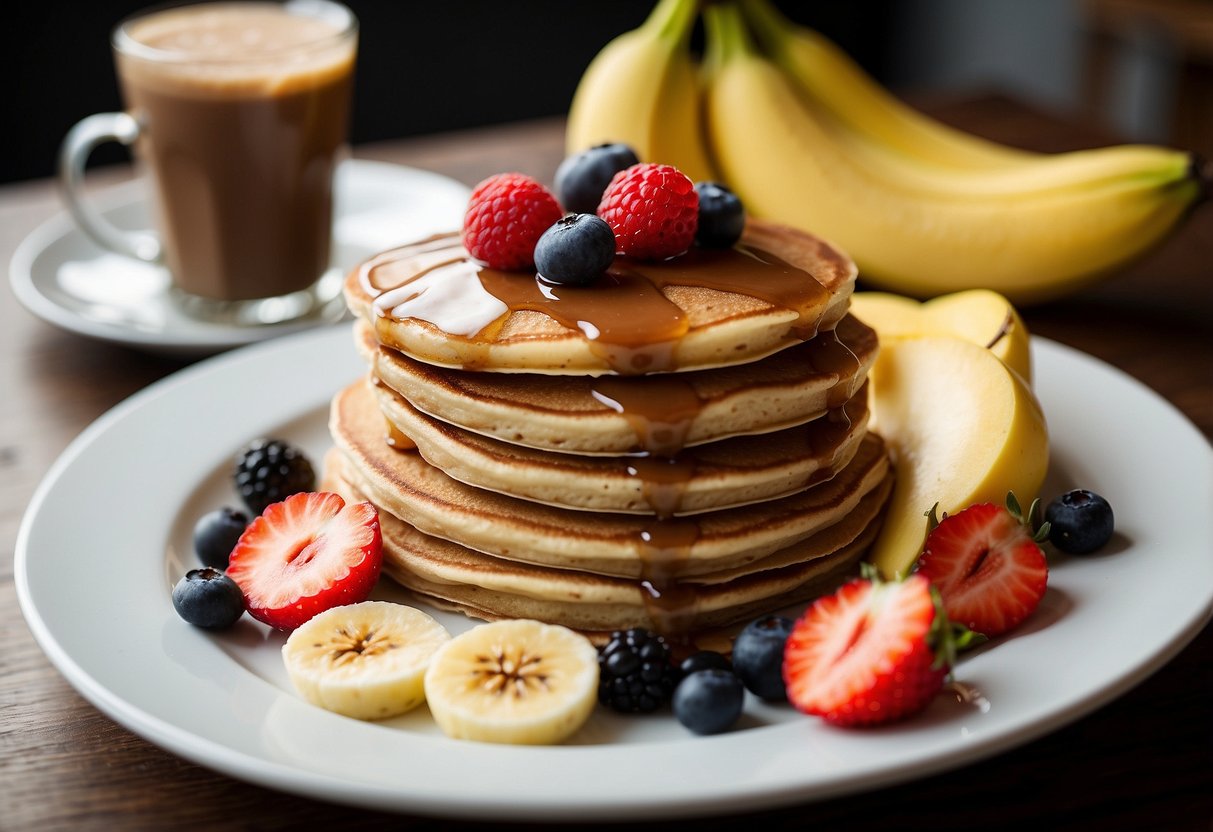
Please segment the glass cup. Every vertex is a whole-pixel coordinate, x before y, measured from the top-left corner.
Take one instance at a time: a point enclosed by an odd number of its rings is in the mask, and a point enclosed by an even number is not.
[[[358,22],[348,8],[328,0],[289,0],[285,2],[213,2],[159,8],[136,15],[116,26],[111,41],[126,111],[88,116],[68,132],[60,153],[59,171],[68,207],[79,226],[104,248],[144,261],[163,264],[171,274],[172,294],[194,316],[233,323],[274,323],[305,315],[327,301],[319,281],[330,266],[334,170],[346,145]],[[112,141],[134,146],[136,160],[151,174],[156,231],[130,232],[113,227],[82,195],[86,160],[97,145]]]

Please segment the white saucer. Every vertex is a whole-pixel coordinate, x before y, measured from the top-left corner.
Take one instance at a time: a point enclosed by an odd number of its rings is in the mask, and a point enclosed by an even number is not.
[[[117,255],[100,248],[76,226],[66,212],[57,214],[30,234],[18,247],[10,264],[10,280],[15,296],[29,311],[55,326],[86,336],[171,355],[193,358],[342,319],[346,309],[337,287],[346,271],[363,259],[379,251],[431,233],[458,227],[470,192],[464,185],[439,174],[380,162],[348,160],[339,165],[336,180],[333,266],[322,279],[322,293],[333,300],[303,317],[276,324],[248,325],[210,322],[186,315],[169,296],[169,275],[164,268]],[[152,227],[145,181],[137,180],[113,188],[100,198],[100,211],[119,228],[144,229]]]

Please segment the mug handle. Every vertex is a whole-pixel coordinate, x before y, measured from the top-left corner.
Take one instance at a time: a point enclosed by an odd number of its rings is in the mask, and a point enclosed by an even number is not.
[[[84,197],[81,190],[87,161],[93,150],[101,144],[114,140],[129,147],[141,132],[139,122],[128,113],[97,113],[85,118],[71,128],[64,139],[59,156],[59,177],[68,209],[79,226],[98,244],[117,253],[148,262],[157,263],[161,261],[162,245],[157,236],[149,231],[135,232],[119,229],[106,220]]]

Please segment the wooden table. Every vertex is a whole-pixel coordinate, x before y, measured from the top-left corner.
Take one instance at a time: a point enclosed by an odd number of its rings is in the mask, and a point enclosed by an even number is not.
[[[77,695],[37,648],[18,611],[13,580],[13,545],[22,513],[47,468],[73,437],[105,410],[183,364],[58,331],[30,315],[5,290],[0,290],[0,655],[0,828],[8,830],[276,829],[340,824],[343,829],[455,827],[461,825],[428,818],[391,816],[320,803],[251,786],[180,760],[119,727]],[[1179,656],[1129,693],[1085,718],[1015,750],[953,772],[877,792],[739,818],[719,817],[688,822],[685,828],[724,829],[737,823],[802,829],[973,828],[1035,820],[1050,829],[1209,830],[1213,813],[1213,628],[1207,627]],[[1213,280],[1213,206],[1205,205],[1169,243],[1132,268],[1071,300],[1025,311],[1032,331],[1097,356],[1139,379],[1182,410],[1208,437],[1213,435]],[[545,121],[357,148],[354,155],[432,169],[471,184],[494,172],[516,169],[549,181],[562,152],[562,122]],[[1009,101],[992,98],[928,105],[934,113],[976,132],[1036,149],[1059,150],[1099,143],[1103,137],[1027,110]],[[20,240],[60,207],[52,182],[41,181],[0,187],[0,256],[6,264]],[[1159,483],[1180,501],[1186,497],[1178,483]],[[1192,506],[1194,523],[1206,518],[1211,506]]]

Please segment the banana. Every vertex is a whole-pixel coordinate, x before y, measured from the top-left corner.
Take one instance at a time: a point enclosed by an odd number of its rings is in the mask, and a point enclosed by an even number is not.
[[[690,36],[697,17],[698,0],[660,0],[643,25],[614,39],[599,52],[581,78],[570,107],[566,132],[566,150],[570,155],[600,143],[621,141],[632,147],[642,161],[672,164],[696,182],[715,178],[706,147],[702,121],[700,73],[690,51]]]
[[[432,714],[443,732],[452,738],[514,744],[550,744],[562,742],[586,722],[597,701],[598,670],[597,651],[585,637],[567,628],[520,618],[479,625],[454,638],[437,653],[425,675],[425,693]]]
[[[309,702],[336,713],[360,719],[380,719],[404,713],[424,702],[424,674],[434,653],[452,637],[434,618],[412,607],[381,601],[369,601],[331,608],[315,616],[292,632],[282,649],[287,672],[300,695]]]
[[[912,166],[889,151],[872,152],[873,143],[851,141],[853,134],[821,108],[813,108],[780,69],[756,51],[735,4],[725,3],[705,7],[708,38],[708,127],[715,159],[725,180],[741,197],[751,213],[811,230],[851,253],[868,284],[921,298],[980,286],[1000,293],[1019,305],[1064,295],[1152,247],[1171,231],[1197,199],[1202,189],[1185,154],[1147,154],[1125,149],[1118,166],[1106,162],[1070,161],[1029,177],[1032,186],[1017,186],[1015,176],[999,170],[936,175],[937,168],[923,166],[911,176]],[[1087,164],[1086,178],[1075,171]]]
[[[906,105],[872,78],[839,47],[818,32],[788,20],[766,0],[743,0],[742,8],[747,21],[755,30],[764,48],[806,96],[834,113],[849,128],[914,160],[946,168],[965,170],[997,169],[1037,159],[1041,155],[1009,147],[968,134],[937,121]]]

